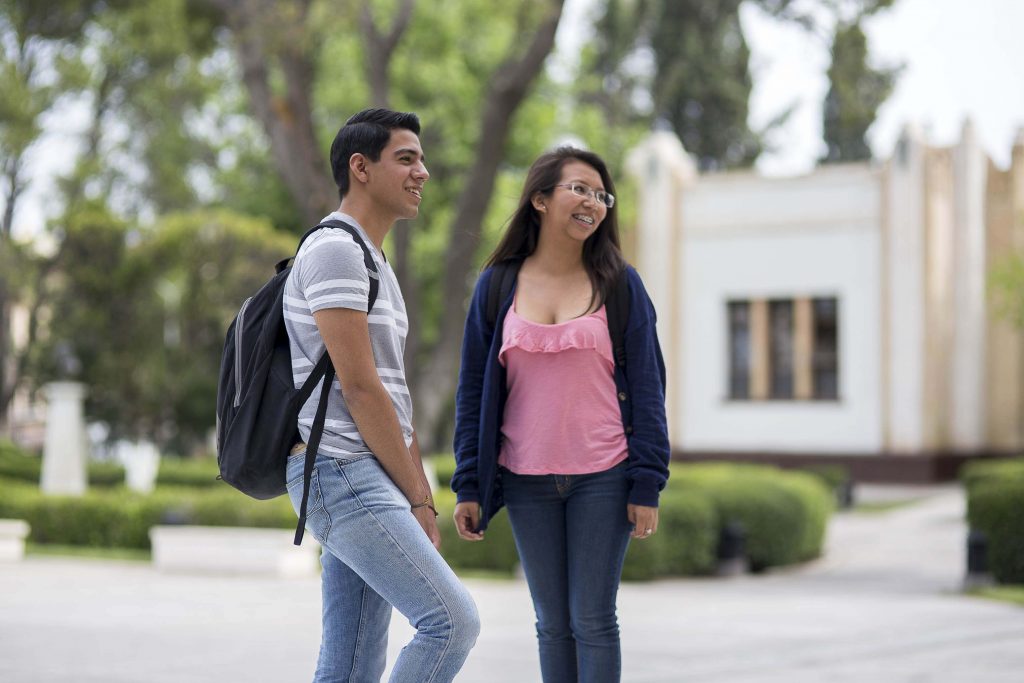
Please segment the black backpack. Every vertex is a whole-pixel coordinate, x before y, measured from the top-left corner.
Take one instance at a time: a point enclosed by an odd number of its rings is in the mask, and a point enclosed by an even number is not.
[[[294,258],[286,258],[275,265],[276,274],[243,304],[227,332],[220,368],[217,397],[217,455],[221,478],[245,494],[258,499],[269,499],[286,493],[286,463],[292,447],[301,440],[297,426],[299,412],[323,378],[319,402],[306,449],[303,490],[295,541],[298,546],[303,538],[311,474],[324,426],[329,393],[336,373],[326,350],[301,388],[295,390],[289,342],[283,318],[283,293]],[[362,248],[369,277],[368,311],[374,307],[379,287],[377,268],[367,246],[356,229],[342,221],[328,220],[307,231],[300,241],[299,246],[314,232],[325,227],[346,230]]]
[[[624,268],[616,280],[610,297],[605,302],[608,326],[613,348],[613,356],[617,365],[625,370],[626,360],[624,337],[630,310],[630,301],[626,272]],[[486,308],[486,318],[489,325],[493,328],[497,320],[498,312],[503,302],[507,300],[515,284],[519,270],[522,264],[522,260],[512,260],[499,263],[492,267],[493,273],[488,285]]]

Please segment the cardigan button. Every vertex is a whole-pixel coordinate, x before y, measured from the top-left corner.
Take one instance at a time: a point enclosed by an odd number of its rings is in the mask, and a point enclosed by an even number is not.
[[[619,392],[618,395],[618,400],[624,402],[627,398],[627,394],[624,392]]]
[[[629,435],[633,433],[633,427],[630,425],[625,428],[625,432],[628,436]]]

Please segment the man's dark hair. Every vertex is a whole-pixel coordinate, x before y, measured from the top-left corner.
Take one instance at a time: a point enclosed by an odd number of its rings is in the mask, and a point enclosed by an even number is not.
[[[349,160],[353,154],[360,153],[372,161],[379,161],[381,152],[388,143],[393,129],[407,129],[419,136],[420,124],[417,114],[398,112],[382,108],[371,108],[359,112],[350,117],[338,132],[331,146],[330,155],[333,176],[339,191],[339,198],[343,199],[349,190]]]

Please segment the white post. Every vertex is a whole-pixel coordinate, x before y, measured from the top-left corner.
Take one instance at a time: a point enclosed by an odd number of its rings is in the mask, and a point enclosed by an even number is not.
[[[154,489],[160,461],[159,451],[153,443],[147,441],[137,442],[118,441],[116,448],[117,457],[125,469],[125,477],[127,488],[140,493],[151,493]]]
[[[48,402],[41,485],[42,492],[49,494],[82,495],[87,488],[86,469],[86,447],[84,435],[84,416],[83,405],[85,393],[85,385],[75,382],[55,382],[44,386],[44,392]]]

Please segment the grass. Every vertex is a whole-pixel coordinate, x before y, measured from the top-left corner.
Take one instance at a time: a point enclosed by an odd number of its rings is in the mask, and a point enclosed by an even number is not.
[[[122,560],[144,562],[151,562],[151,554],[150,550],[115,548],[99,548],[93,547],[26,543],[26,556],[70,557],[103,560]]]
[[[968,594],[988,599],[1011,603],[1024,607],[1024,585],[998,585],[974,589]]]
[[[910,506],[924,500],[920,497],[903,499],[885,500],[856,503],[851,512],[867,514],[879,514],[891,511],[897,509]]]

